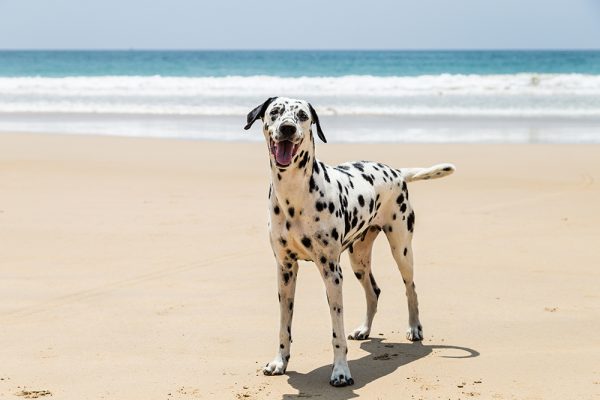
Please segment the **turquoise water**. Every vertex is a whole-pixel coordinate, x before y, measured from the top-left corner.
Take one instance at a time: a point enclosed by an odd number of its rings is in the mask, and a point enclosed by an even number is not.
[[[529,73],[562,74],[566,73],[589,74],[600,74],[600,51],[0,51],[0,76],[9,77],[37,76],[48,77],[85,76],[175,76],[198,77],[248,76],[263,75],[285,77],[310,77],[327,76],[336,77],[350,75],[395,76],[408,76],[450,74],[476,74],[483,75]]]

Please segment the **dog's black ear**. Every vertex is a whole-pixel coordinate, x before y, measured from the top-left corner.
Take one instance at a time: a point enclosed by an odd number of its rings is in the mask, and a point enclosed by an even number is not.
[[[320,139],[325,143],[327,143],[327,141],[321,128],[319,118],[315,110],[312,105],[308,103],[309,108],[311,112],[312,121],[316,124],[317,129],[317,133]]]
[[[265,102],[258,106],[248,113],[247,118],[247,123],[244,128],[246,130],[250,129],[250,128],[257,119],[264,117],[265,112],[268,107],[277,97],[269,97]]]

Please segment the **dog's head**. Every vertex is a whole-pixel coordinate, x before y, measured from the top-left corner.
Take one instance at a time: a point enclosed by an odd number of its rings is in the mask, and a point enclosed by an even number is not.
[[[295,155],[301,147],[306,147],[306,151],[312,151],[313,145],[313,140],[311,126],[316,123],[318,137],[325,143],[326,139],[321,128],[318,116],[311,104],[305,101],[280,97],[271,97],[262,104],[253,109],[247,116],[247,123],[244,129],[248,130],[259,117],[263,122],[263,132],[269,146],[271,156],[275,164],[280,168],[285,168],[290,165]]]

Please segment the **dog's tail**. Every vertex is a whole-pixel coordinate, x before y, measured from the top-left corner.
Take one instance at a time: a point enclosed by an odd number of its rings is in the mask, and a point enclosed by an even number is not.
[[[440,164],[427,168],[404,168],[401,170],[403,178],[408,182],[440,178],[444,177],[451,174],[455,171],[455,167],[451,164],[446,163],[444,164]]]

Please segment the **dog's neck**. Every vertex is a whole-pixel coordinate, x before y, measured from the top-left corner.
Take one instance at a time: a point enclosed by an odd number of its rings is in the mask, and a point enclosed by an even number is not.
[[[313,164],[315,161],[315,145],[311,134],[302,142],[289,166],[285,168],[280,168],[271,160],[271,185],[273,189],[274,199],[282,208],[286,209],[290,206],[297,207],[304,202],[304,198],[308,192],[306,189],[313,173]]]

